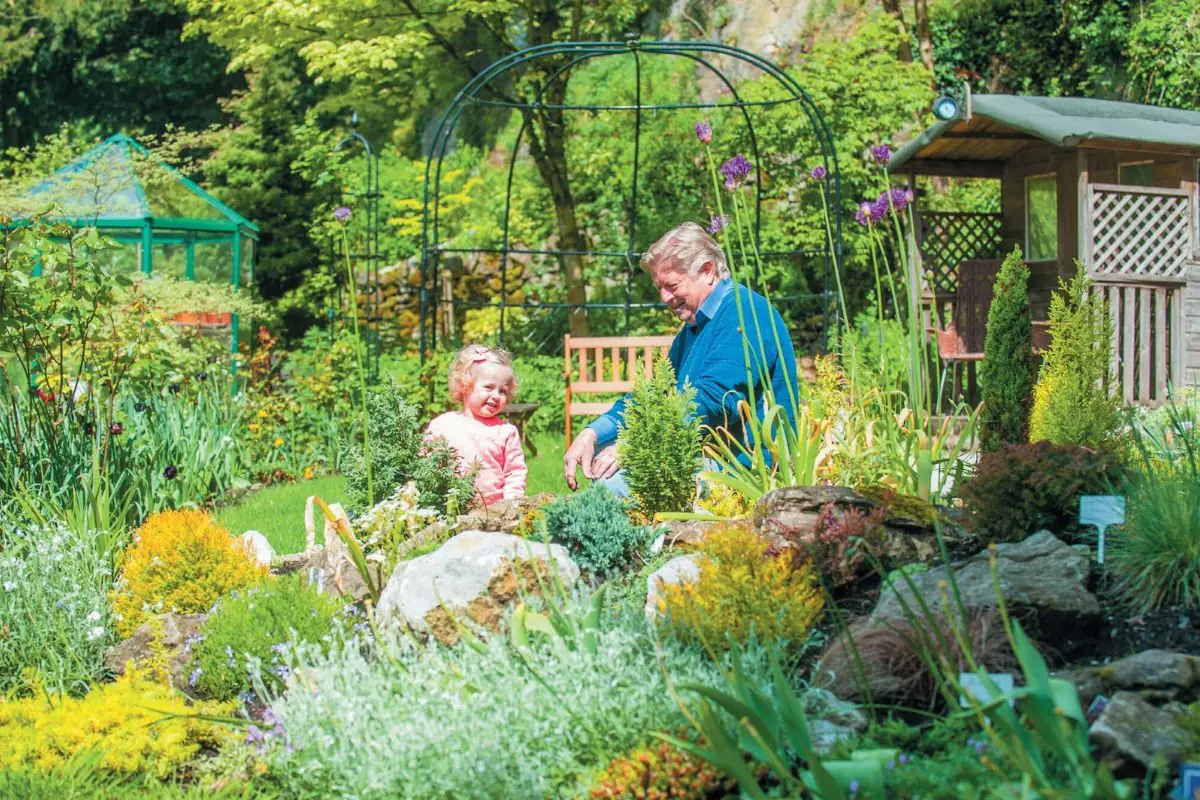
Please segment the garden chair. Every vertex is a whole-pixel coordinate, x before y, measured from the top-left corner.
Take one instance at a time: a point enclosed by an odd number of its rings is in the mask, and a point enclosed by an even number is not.
[[[674,340],[674,336],[574,337],[568,334],[564,337],[565,419],[566,447],[570,447],[572,440],[572,417],[585,415],[596,416],[608,412],[615,400],[579,402],[576,398],[578,394],[624,394],[632,390],[635,376],[640,372],[647,378],[651,377],[655,358],[660,354],[665,356]]]

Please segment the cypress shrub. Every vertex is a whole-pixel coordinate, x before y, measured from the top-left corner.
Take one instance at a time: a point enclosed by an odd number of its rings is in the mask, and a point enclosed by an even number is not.
[[[640,511],[650,518],[658,512],[691,510],[696,491],[695,478],[701,467],[701,449],[699,423],[695,416],[694,389],[687,385],[682,393],[677,387],[674,371],[667,358],[660,356],[656,361],[651,379],[637,378],[618,438],[620,464],[630,491]]]
[[[1052,297],[1049,315],[1051,341],[1035,389],[1030,424],[1030,441],[1048,441],[1060,445],[1074,445],[1094,448],[1110,446],[1120,423],[1119,402],[1109,391],[1114,382],[1110,367],[1113,330],[1112,318],[1100,295],[1091,295],[1091,284],[1082,265],[1078,265],[1077,273],[1070,283],[1060,280],[1060,290]]]
[[[1027,441],[1034,377],[1032,345],[1032,323],[1028,300],[1029,269],[1023,262],[1021,249],[1016,246],[1003,262],[996,280],[993,300],[988,313],[984,358],[980,368],[981,395],[983,404],[980,414],[980,437],[983,451],[994,451],[1003,446]]]

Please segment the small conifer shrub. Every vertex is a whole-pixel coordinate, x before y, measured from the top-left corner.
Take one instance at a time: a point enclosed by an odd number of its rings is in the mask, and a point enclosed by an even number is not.
[[[473,495],[473,473],[463,474],[458,470],[454,451],[442,440],[426,441],[420,421],[419,409],[405,400],[401,389],[390,377],[385,384],[368,392],[367,402],[372,472],[372,488],[375,504],[389,497],[411,480],[415,483],[418,493],[418,505],[445,513],[449,504],[464,511]],[[361,429],[352,426],[341,445],[340,470],[346,477],[347,507],[359,513],[372,505],[367,496],[367,473],[363,444],[358,435]]]
[[[994,289],[994,298],[989,310],[983,362],[980,367],[980,376],[982,405],[979,428],[982,450],[991,451],[1008,444],[1015,444],[1027,441],[1034,375],[1032,345],[1032,324],[1028,298],[1029,269],[1023,262],[1020,248],[1016,247],[1005,259],[998,274]]]
[[[646,538],[645,529],[634,525],[626,512],[624,503],[602,484],[594,483],[580,493],[562,498],[547,505],[542,510],[546,532],[552,540],[565,546],[576,563],[583,569],[599,575],[607,573],[625,564]]]
[[[151,612],[206,613],[218,598],[227,592],[257,584],[268,577],[267,570],[249,556],[240,540],[234,538],[207,513],[199,510],[168,510],[151,515],[134,534],[134,544],[120,557],[121,577],[112,595],[117,631],[121,636],[130,636]]]
[[[620,465],[632,495],[642,513],[651,518],[658,512],[691,510],[696,491],[695,479],[701,468],[701,448],[699,423],[695,416],[694,388],[686,386],[682,392],[677,388],[674,370],[666,358],[660,356],[656,361],[651,379],[638,377],[618,437]]]
[[[1073,445],[1096,448],[1110,445],[1120,424],[1119,401],[1110,391],[1114,384],[1110,366],[1113,329],[1112,319],[1101,295],[1091,293],[1091,282],[1081,264],[1076,275],[1069,284],[1060,280],[1060,289],[1051,300],[1049,315],[1051,342],[1035,388],[1029,438],[1034,442],[1045,440],[1060,445]]]

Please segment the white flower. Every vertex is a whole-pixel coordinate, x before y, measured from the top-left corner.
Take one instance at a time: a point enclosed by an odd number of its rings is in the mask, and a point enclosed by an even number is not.
[[[94,610],[88,614],[86,619],[90,622],[95,622],[100,620],[101,616],[99,612]]]
[[[17,587],[16,582],[12,581],[6,581],[4,584],[4,588],[5,592],[9,592],[14,591]]]
[[[104,628],[101,626],[95,626],[88,630],[88,640],[93,641],[103,636],[104,634]]]

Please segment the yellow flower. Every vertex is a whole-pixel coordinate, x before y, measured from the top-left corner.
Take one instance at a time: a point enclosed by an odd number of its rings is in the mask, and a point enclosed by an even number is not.
[[[303,475],[303,478],[306,480],[312,479],[314,477],[314,473],[312,467],[310,466],[305,468]]]
[[[283,439],[279,437],[276,437],[273,442],[274,446],[279,447],[283,445],[284,443]]]
[[[257,413],[257,417],[264,419],[269,416],[268,412],[264,409],[260,409]]]
[[[260,427],[257,423],[252,423],[248,425],[249,430],[253,432],[257,432]]]

